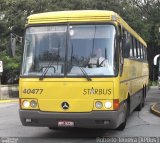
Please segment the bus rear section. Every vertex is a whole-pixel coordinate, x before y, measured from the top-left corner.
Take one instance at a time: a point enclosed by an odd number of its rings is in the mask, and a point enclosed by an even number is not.
[[[63,127],[72,127],[95,128],[117,128],[123,121],[124,123],[125,115],[124,104],[119,104],[118,96],[116,96],[117,92],[114,88],[114,80],[103,80],[105,79],[98,80],[94,79],[89,82],[84,79],[80,79],[76,81],[72,79],[64,81],[63,79],[59,80],[57,79],[49,81],[47,79],[41,82],[38,80],[33,79],[31,80],[21,79],[20,81],[21,85],[20,90],[21,95],[20,100],[20,117],[23,125],[28,126],[45,126],[54,128]]]

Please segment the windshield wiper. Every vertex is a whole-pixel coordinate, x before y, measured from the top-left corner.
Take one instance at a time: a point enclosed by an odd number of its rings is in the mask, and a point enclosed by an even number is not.
[[[92,80],[88,75],[86,71],[81,67],[78,66],[87,80],[89,81],[93,81]]]
[[[52,62],[50,62],[45,68],[45,69],[42,73],[42,74],[39,79],[39,80],[43,80],[43,79],[47,73],[50,68],[53,68],[54,70],[54,72],[55,74],[56,70],[54,66],[52,66]],[[42,71],[44,67],[42,67],[41,69]]]
[[[87,80],[89,81],[93,81],[92,80],[88,75],[84,69],[82,67],[78,66]],[[73,58],[75,58],[73,55],[73,44],[71,42],[71,64],[72,66]]]
[[[43,80],[43,79],[47,73],[50,68],[53,68],[54,70],[54,74],[56,72],[56,68],[53,66],[52,65],[54,58],[53,59],[54,54],[54,51],[52,51],[51,54],[52,54],[52,58],[49,63],[46,67],[41,76],[39,79],[42,80]],[[59,57],[60,43],[58,43],[58,44],[58,49],[57,62],[57,70],[58,68]],[[52,50],[54,50],[53,48]],[[43,70],[43,67],[42,68]]]

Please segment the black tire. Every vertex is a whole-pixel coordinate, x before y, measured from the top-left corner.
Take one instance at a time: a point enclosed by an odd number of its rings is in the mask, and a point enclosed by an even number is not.
[[[124,131],[123,130],[125,129],[127,120],[125,118],[125,121],[121,124],[120,125],[117,129],[118,130]]]
[[[145,96],[146,92],[144,87],[143,86],[142,96],[140,104],[137,106],[135,110],[137,111],[141,111],[141,110],[144,106],[145,100]]]
[[[142,107],[142,103],[140,103],[136,108],[135,110],[137,111],[141,111]]]
[[[145,103],[145,97],[143,95],[142,99],[143,97],[142,102],[142,109],[144,107]]]
[[[143,99],[142,106],[143,108],[145,104],[146,94],[146,87],[144,87],[143,90]]]
[[[129,99],[126,101],[127,106],[126,104],[126,111],[125,120],[122,124],[121,122],[120,126],[116,129],[119,130],[123,131],[125,129],[127,121],[127,119],[129,115],[130,110]]]

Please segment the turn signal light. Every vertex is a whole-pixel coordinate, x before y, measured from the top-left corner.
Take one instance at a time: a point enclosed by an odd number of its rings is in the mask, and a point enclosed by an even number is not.
[[[113,102],[113,109],[115,110],[119,110],[119,99],[114,99]]]

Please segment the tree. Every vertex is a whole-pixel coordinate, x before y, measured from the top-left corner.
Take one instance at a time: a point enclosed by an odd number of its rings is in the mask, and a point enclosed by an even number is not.
[[[142,16],[142,27],[144,27],[140,30],[139,30],[141,34],[147,42],[148,46],[148,57],[150,69],[150,79],[152,80],[156,80],[158,76],[158,66],[156,67],[154,67],[153,63],[153,59],[155,55],[160,54],[160,34],[159,30],[160,26],[160,17],[159,19],[160,11],[160,0],[143,0],[145,1],[137,0],[130,0],[130,2],[133,8],[138,10],[140,11],[136,14]],[[155,77],[153,76],[154,74],[155,76]]]

